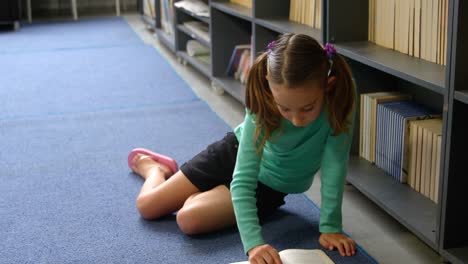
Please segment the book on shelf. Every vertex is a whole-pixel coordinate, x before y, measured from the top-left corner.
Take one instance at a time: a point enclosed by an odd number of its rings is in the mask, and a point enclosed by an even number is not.
[[[412,101],[397,101],[378,104],[377,109],[377,119],[376,142],[375,150],[376,154],[375,159],[375,164],[398,181],[402,183],[406,183],[408,178],[408,144],[410,135],[409,126],[409,121],[412,120],[432,118],[436,116],[434,112]]]
[[[251,44],[239,44],[241,45],[236,45],[234,48],[225,73],[226,76],[234,78],[235,74],[238,70],[241,58],[245,50],[251,50]]]
[[[209,43],[210,43],[209,27],[207,24],[200,21],[188,21],[183,23],[183,24],[189,31],[193,32],[196,36]]]
[[[188,40],[186,46],[187,55],[192,56],[209,55],[210,53],[210,49],[199,42],[200,41],[194,40]]]
[[[153,1],[149,0],[144,0],[143,3],[143,13],[147,16],[154,18],[155,18],[155,11],[153,3],[154,3]]]
[[[360,156],[372,163],[376,162],[375,161],[375,146],[376,118],[377,104],[387,102],[396,101],[407,100],[411,99],[411,96],[397,92],[387,91],[383,92],[365,93],[360,95],[360,139],[359,150]]]
[[[209,7],[205,2],[198,0],[181,0],[183,1],[179,1],[175,2],[174,6],[178,8],[182,8],[198,16],[203,17],[210,17]]]
[[[160,2],[161,8],[161,15],[160,13],[161,19],[161,27],[163,31],[167,34],[172,35],[174,34],[173,23],[172,23],[174,16],[173,4],[174,0],[163,0]]]
[[[283,264],[335,264],[325,253],[325,252],[319,249],[286,249],[279,252],[280,257]],[[250,261],[242,261],[240,262],[230,263],[232,264],[248,264]]]
[[[437,203],[439,194],[440,169],[441,157],[442,119],[438,118],[431,119],[410,121],[410,126],[409,161],[408,168],[409,166],[408,185],[413,189]]]
[[[308,25],[308,26],[319,29],[321,28],[322,0],[290,0],[290,5],[289,20],[302,24]]]
[[[412,56],[442,65],[446,65],[448,14],[448,0],[369,0],[368,31],[368,40],[379,45]]]
[[[230,0],[231,3],[237,4],[248,8],[252,8],[252,0]]]
[[[205,54],[207,55],[195,55],[194,57],[203,63],[207,65],[210,65],[211,63],[211,58],[210,54]]]

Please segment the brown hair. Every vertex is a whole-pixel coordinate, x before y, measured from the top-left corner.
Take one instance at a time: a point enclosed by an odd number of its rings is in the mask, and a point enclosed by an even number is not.
[[[258,56],[251,68],[247,83],[245,102],[251,114],[255,115],[256,130],[254,139],[257,145],[257,152],[261,152],[266,141],[271,139],[272,133],[281,125],[281,115],[275,103],[266,77],[267,73],[271,81],[292,88],[307,81],[315,80],[320,82],[324,90],[327,86],[328,78],[327,73],[331,68],[331,76],[336,76],[335,87],[325,92],[325,103],[328,114],[328,121],[335,135],[350,131],[352,121],[350,115],[353,109],[356,96],[350,68],[344,59],[339,54],[334,54],[330,62],[327,53],[317,41],[308,35],[287,33],[282,35],[273,43],[268,45],[268,50]]]

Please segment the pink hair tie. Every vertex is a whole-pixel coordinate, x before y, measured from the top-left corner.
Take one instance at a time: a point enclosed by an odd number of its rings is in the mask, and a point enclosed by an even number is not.
[[[329,59],[332,60],[334,55],[336,54],[336,50],[334,46],[332,44],[328,43],[326,43],[324,47],[324,49],[326,52]]]
[[[276,42],[274,41],[270,41],[272,42],[268,43],[267,47],[267,51],[270,52],[271,52],[274,47],[276,46]]]

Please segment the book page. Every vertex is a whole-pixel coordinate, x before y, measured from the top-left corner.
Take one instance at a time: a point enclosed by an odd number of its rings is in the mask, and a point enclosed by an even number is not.
[[[335,264],[322,250],[318,249],[311,250],[299,249],[287,249],[279,252],[283,264]],[[240,261],[242,262],[229,263],[232,264],[249,264],[249,261]]]
[[[283,264],[335,264],[322,250],[312,250],[292,249],[288,249],[282,251],[279,253],[281,257]]]

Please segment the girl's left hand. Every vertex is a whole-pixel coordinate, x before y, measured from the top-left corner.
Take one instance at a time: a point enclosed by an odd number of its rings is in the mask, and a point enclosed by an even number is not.
[[[335,248],[337,248],[341,256],[352,256],[355,254],[356,248],[355,241],[350,238],[340,233],[322,233],[319,239],[319,243],[325,248],[332,250]]]

